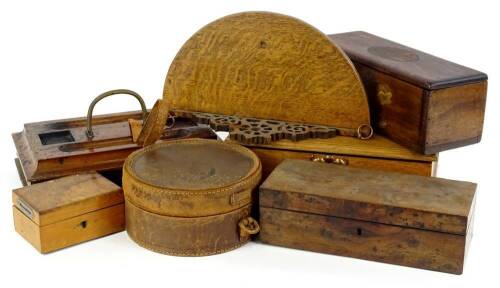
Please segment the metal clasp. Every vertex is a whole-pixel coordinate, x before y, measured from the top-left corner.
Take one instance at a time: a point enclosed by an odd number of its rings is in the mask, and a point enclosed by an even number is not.
[[[314,162],[329,163],[334,164],[343,165],[347,166],[349,163],[348,159],[339,157],[335,157],[334,155],[317,155],[313,154],[310,158],[310,160]]]

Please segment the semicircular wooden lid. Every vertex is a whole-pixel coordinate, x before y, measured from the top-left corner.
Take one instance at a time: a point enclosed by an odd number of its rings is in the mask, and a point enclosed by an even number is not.
[[[198,139],[186,139],[176,141],[161,143],[149,146],[134,154],[129,164],[129,172],[136,178],[147,184],[171,190],[198,190],[215,189],[235,184],[254,174],[260,166],[257,156],[248,149],[238,145],[233,145],[214,140]]]
[[[163,98],[171,104],[173,109],[248,117],[252,117],[302,123],[334,126],[344,128],[357,128],[363,124],[370,124],[368,100],[358,74],[350,60],[327,36],[303,21],[284,15],[265,12],[245,12],[224,17],[209,24],[197,32],[185,43],[172,62],[165,82]]]

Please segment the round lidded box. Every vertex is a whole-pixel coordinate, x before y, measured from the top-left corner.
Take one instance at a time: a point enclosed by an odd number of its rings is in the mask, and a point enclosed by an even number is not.
[[[258,232],[258,223],[250,217],[253,192],[261,178],[261,163],[257,156],[250,150],[242,146],[204,139],[187,139],[152,145],[131,154],[125,162],[123,170],[123,188],[125,192],[127,232],[134,241],[148,249],[167,254],[193,256],[216,254],[233,249],[247,242],[252,234]]]

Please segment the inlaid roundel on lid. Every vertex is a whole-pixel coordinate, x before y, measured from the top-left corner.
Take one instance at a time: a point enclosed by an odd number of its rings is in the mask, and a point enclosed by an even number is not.
[[[207,25],[197,32],[185,43],[172,62],[165,81],[163,99],[168,101],[173,109],[276,120],[356,129],[364,124],[369,126],[370,120],[368,101],[361,81],[353,65],[341,49],[334,44],[327,36],[303,21],[284,15],[265,12],[245,12],[224,17]]]

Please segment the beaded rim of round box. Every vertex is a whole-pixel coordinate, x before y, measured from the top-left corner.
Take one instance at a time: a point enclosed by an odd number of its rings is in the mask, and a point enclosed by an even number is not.
[[[261,180],[262,166],[260,160],[251,150],[240,145],[220,142],[216,140],[200,139],[183,139],[168,142],[155,144],[134,152],[126,159],[123,168],[123,186],[125,197],[137,206],[148,211],[167,216],[192,217],[212,215],[228,212],[241,207],[251,202],[253,198],[252,191]],[[148,173],[148,178],[157,180],[162,177],[184,177],[184,180],[175,181],[176,187],[162,185],[150,182],[134,170],[135,161],[153,154],[158,154],[164,151],[168,153],[176,149],[177,155],[169,154],[165,157],[177,157],[177,160],[182,160],[183,155],[193,159],[175,163],[175,159],[170,159],[168,163],[159,163],[160,159],[152,158],[151,163],[146,163],[149,172],[155,169],[162,169],[163,173]],[[202,166],[195,161],[209,162],[213,164],[204,163],[206,168],[211,171],[202,171],[198,173],[216,173],[205,177],[200,185],[191,183],[201,179],[183,175],[198,171],[195,166]],[[225,161],[229,164],[217,163],[225,159],[208,159],[209,154],[225,157],[229,155]],[[247,164],[236,167],[231,166],[230,160],[243,161]],[[212,181],[211,187],[201,188],[202,184],[215,177],[220,177]],[[183,147],[192,148],[189,152],[194,155],[180,154]],[[233,173],[233,177],[228,182],[226,175],[219,174]],[[241,177],[235,177],[239,168]],[[218,168],[208,167],[216,164]],[[178,187],[185,184],[187,187]]]

